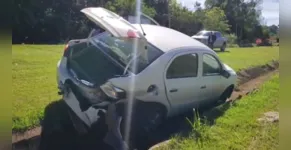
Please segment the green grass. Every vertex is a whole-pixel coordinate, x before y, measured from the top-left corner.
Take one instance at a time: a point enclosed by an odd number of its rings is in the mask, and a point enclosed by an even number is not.
[[[53,101],[57,100],[60,98],[57,94],[56,73],[56,65],[62,54],[64,46],[62,45],[12,45],[12,76],[13,88],[12,117],[13,124],[11,130],[16,131],[25,130],[39,124],[39,119],[41,119],[43,115],[43,111],[46,105]],[[264,64],[274,59],[277,60],[279,57],[279,47],[270,48],[262,47],[260,48],[234,48],[226,49],[231,52],[219,53],[219,55],[223,61],[228,64],[236,70],[253,66]]]
[[[251,66],[263,65],[273,59],[274,60],[279,60],[279,47],[273,46],[275,47],[264,47],[244,48],[230,48],[226,50],[231,52],[218,53],[219,56],[223,62],[229,65],[237,71],[241,69],[243,69],[247,68]]]
[[[12,89],[13,96],[12,109],[12,130],[19,130],[26,129],[35,125],[39,125],[39,120],[43,115],[43,111],[46,105],[53,101],[57,100],[60,98],[57,94],[56,73],[56,65],[62,54],[64,46],[32,45],[12,45]]]
[[[238,101],[227,110],[222,117],[218,118],[213,126],[207,125],[208,124],[198,125],[194,121],[195,130],[187,137],[181,137],[177,136],[173,138],[169,145],[164,146],[159,148],[159,150],[192,150],[196,149],[215,150],[238,149],[250,149],[254,150],[261,149],[263,150],[268,149],[278,149],[279,141],[279,123],[261,123],[256,120],[261,117],[262,117],[263,113],[270,111],[278,111],[279,97],[279,75],[275,75],[271,80],[262,85],[258,91],[247,96]],[[198,132],[202,135],[198,138],[194,134]]]

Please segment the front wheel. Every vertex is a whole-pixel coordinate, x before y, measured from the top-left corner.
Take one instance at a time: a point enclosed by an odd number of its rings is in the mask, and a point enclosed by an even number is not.
[[[221,52],[224,52],[226,48],[226,43],[223,43],[222,47],[220,48]]]

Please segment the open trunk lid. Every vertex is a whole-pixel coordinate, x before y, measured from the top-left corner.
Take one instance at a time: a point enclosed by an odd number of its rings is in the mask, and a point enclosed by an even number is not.
[[[90,8],[85,8],[80,11],[85,14],[89,19],[102,28],[110,33],[114,36],[118,38],[128,38],[132,37],[139,38],[144,38],[143,34],[138,31],[133,25],[126,20],[120,16],[104,8],[100,7],[88,7]]]
[[[89,7],[81,10],[81,12],[85,14],[89,20],[90,19],[93,22],[98,26],[102,28],[108,32],[113,36],[124,40],[135,40],[137,44],[137,48],[136,55],[140,55],[144,57],[145,58],[147,58],[147,48],[146,50],[147,41],[145,37],[142,32],[136,28],[129,22],[120,16],[113,12],[104,8],[100,7]]]

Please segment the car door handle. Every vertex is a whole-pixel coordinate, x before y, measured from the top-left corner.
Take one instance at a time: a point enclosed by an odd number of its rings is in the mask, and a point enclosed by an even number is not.
[[[177,89],[171,89],[170,91],[171,93],[176,92],[179,90]]]
[[[204,85],[200,87],[202,88],[200,89],[205,89],[206,87],[206,85]]]

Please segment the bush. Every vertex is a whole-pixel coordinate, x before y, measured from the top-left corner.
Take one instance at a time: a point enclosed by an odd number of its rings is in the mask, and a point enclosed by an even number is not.
[[[227,38],[227,45],[230,47],[237,47],[237,36],[234,34],[228,34],[224,36]]]
[[[250,40],[246,39],[242,40],[240,40],[238,45],[240,46],[238,47],[254,47],[254,45]]]
[[[259,46],[273,46],[272,42],[270,42],[270,41],[266,39],[262,41],[262,43],[256,45]]]

